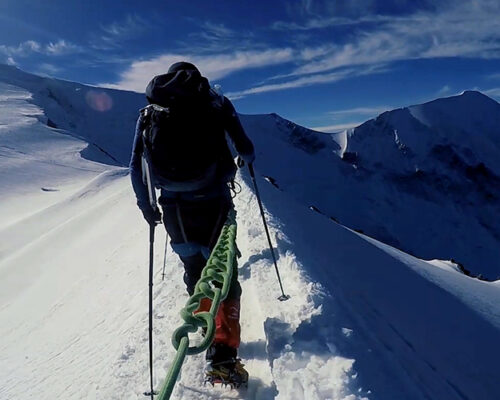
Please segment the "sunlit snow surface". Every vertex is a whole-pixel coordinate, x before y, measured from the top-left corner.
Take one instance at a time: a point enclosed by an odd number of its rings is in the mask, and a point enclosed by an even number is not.
[[[251,375],[248,390],[221,389],[203,385],[203,355],[188,357],[172,398],[179,399],[383,399],[500,399],[498,363],[500,356],[500,288],[497,283],[480,282],[462,275],[445,261],[422,261],[344,227],[308,208],[300,196],[290,196],[289,188],[299,188],[297,173],[286,175],[286,168],[281,168],[278,183],[288,187],[284,192],[261,178],[259,182],[273,239],[277,244],[284,287],[291,299],[284,303],[277,301],[279,289],[251,184],[246,172],[238,177],[242,190],[235,200],[238,217],[238,243],[242,256],[239,262],[242,287],[242,344],[239,352]],[[142,399],[149,382],[147,328],[148,230],[135,204],[126,169],[85,160],[79,154],[88,144],[61,131],[46,126],[48,111],[34,104],[31,92],[13,83],[0,85],[0,361],[0,399]],[[158,228],[155,258],[155,387],[159,387],[174,356],[169,337],[180,322],[178,311],[186,301],[181,265],[169,248],[165,281],[161,280],[164,239],[163,227]],[[323,163],[317,153],[329,148],[328,135],[316,139],[304,136],[287,149],[282,131],[255,139],[263,163],[256,165],[258,174],[270,175],[264,151],[279,152],[283,164],[301,161],[311,169]],[[72,104],[79,104],[78,91],[91,90],[65,82]],[[119,121],[116,109],[100,111],[112,121]],[[119,91],[109,91],[113,106],[121,102]],[[130,149],[116,149],[116,158]],[[103,135],[98,147],[107,145]]]

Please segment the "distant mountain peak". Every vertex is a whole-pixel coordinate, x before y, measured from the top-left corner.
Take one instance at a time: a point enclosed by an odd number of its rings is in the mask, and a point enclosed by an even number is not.
[[[486,99],[492,100],[492,99],[483,93],[477,90],[464,90],[459,96],[463,97],[478,98],[488,98]]]
[[[498,102],[479,91],[475,90],[465,90],[460,94],[452,96],[439,98],[423,103],[407,107],[410,109],[421,108],[427,108],[437,106],[441,108],[444,107],[456,108],[458,106],[468,108],[463,111],[471,112],[475,109],[485,106],[488,107],[500,107]]]

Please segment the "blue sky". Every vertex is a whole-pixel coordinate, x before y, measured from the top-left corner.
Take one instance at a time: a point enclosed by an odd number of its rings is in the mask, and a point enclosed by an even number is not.
[[[165,72],[171,63],[181,60],[193,61],[212,83],[219,83],[240,112],[254,114],[275,112],[302,125],[332,131],[364,121],[386,110],[459,93],[466,89],[478,89],[500,101],[500,0],[299,0],[295,1],[273,0],[234,1],[230,0],[159,1],[140,4],[136,1],[52,0],[41,2],[21,0],[3,0],[0,5],[0,62],[11,64],[30,72],[91,84],[142,92],[153,75]]]

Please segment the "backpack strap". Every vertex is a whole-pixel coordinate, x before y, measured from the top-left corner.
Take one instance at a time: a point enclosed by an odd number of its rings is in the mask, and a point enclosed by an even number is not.
[[[156,104],[151,104],[141,109],[140,108],[140,113],[142,120],[143,127],[142,131],[143,149],[148,149],[147,145],[150,140],[148,136],[150,125],[150,123],[153,112],[164,112],[168,114],[170,113],[170,109],[167,107],[163,107]]]
[[[141,159],[142,179],[148,190],[149,201],[152,208],[157,210],[157,200],[156,196],[153,172],[149,151],[149,147],[147,145],[147,134],[151,109],[148,106],[140,110],[140,114],[142,119],[143,127],[141,136],[143,144]]]
[[[222,110],[224,105],[225,100],[224,95],[221,94],[212,88],[210,88],[209,93],[209,94],[211,98],[211,104],[214,109],[218,110]]]

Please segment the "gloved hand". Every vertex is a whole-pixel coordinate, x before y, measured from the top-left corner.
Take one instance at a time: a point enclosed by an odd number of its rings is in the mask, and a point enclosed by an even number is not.
[[[141,209],[141,210],[145,219],[148,223],[148,224],[153,225],[160,224],[162,216],[160,211],[158,210],[160,209],[154,209],[151,207],[147,207],[149,208]]]

